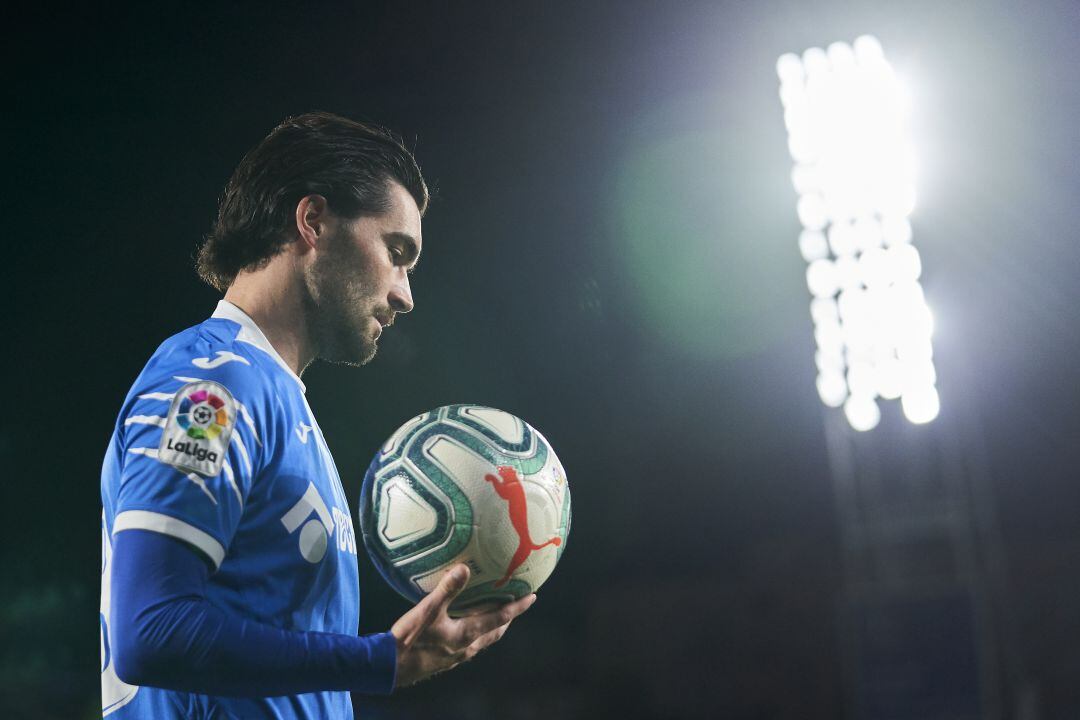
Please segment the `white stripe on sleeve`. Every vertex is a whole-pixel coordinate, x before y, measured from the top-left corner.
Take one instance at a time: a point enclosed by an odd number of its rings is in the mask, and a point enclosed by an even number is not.
[[[187,542],[198,548],[210,557],[217,569],[225,557],[225,549],[217,540],[207,533],[183,521],[164,514],[142,510],[128,510],[117,515],[113,524],[113,534],[124,530],[137,529],[155,531]]]
[[[157,448],[141,447],[131,448],[127,451],[131,454],[142,455],[155,459],[159,459],[159,452]]]
[[[124,423],[125,426],[133,424],[153,425],[164,428],[166,419],[162,416],[150,415],[135,415],[126,419]]]
[[[171,401],[175,397],[175,393],[152,392],[150,393],[142,394],[138,396],[140,399],[144,399],[166,401]]]

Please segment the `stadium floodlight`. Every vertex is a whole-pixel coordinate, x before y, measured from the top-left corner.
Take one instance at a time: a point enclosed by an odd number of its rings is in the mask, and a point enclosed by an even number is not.
[[[907,127],[909,104],[878,39],[865,34],[850,45],[842,42],[782,55],[776,62],[789,151],[795,164],[790,177],[798,198],[795,209],[803,228],[798,240],[799,251],[807,263],[806,279],[815,331],[818,394],[825,405],[842,409],[853,429],[868,431],[880,422],[878,400],[900,400],[905,417],[914,424],[932,421],[940,410],[931,340],[933,319],[921,288],[922,260],[913,243],[909,217],[915,208],[914,154]]]

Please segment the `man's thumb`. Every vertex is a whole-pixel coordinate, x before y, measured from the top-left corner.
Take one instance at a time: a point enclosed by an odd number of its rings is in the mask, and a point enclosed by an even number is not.
[[[469,567],[463,564],[458,564],[448,570],[441,580],[439,586],[439,593],[443,596],[439,603],[440,609],[445,610],[467,585],[470,575]]]
[[[470,574],[468,566],[463,564],[458,564],[451,568],[446,574],[443,579],[444,587],[445,591],[455,596],[461,592],[467,584]]]

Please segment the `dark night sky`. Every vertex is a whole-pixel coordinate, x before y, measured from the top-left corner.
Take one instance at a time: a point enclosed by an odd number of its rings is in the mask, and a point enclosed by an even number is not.
[[[936,324],[935,347],[944,415],[962,405],[972,420],[957,446],[988,469],[981,479],[1000,520],[1016,660],[1044,718],[1075,718],[1080,710],[1080,591],[1078,327],[1080,144],[1080,12],[1073,2],[811,3],[776,0],[758,3],[296,3],[278,6],[226,2],[197,12],[184,2],[47,11],[8,24],[6,146],[8,243],[15,255],[4,284],[8,413],[0,414],[0,462],[7,491],[0,635],[5,636],[0,702],[33,717],[92,717],[96,707],[99,467],[122,397],[161,340],[207,317],[218,296],[192,272],[192,255],[214,216],[218,196],[241,155],[286,115],[319,108],[388,125],[407,138],[437,195],[424,222],[424,260],[413,284],[417,308],[387,335],[377,360],[364,370],[316,365],[304,379],[353,503],[370,456],[397,424],[423,410],[456,401],[492,405],[521,415],[549,438],[567,469],[574,499],[574,528],[567,553],[536,605],[497,648],[453,674],[368,708],[371,717],[413,717],[437,706],[450,716],[596,716],[617,707],[644,717],[834,718],[842,715],[849,678],[842,673],[836,613],[843,572],[821,406],[814,390],[813,341],[774,64],[778,54],[873,32],[915,92],[920,201],[912,221]],[[384,630],[405,608],[361,556],[364,631]],[[876,432],[901,434],[894,407]]]

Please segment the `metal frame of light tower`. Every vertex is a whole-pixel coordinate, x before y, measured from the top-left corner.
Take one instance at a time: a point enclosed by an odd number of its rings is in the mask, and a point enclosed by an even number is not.
[[[948,439],[961,437],[960,419],[951,411],[942,414],[932,430],[902,422],[894,413],[883,420],[883,433],[857,433],[838,412],[826,410],[824,421],[844,558],[844,589],[839,620],[849,694],[849,717],[860,720],[895,717],[875,714],[865,699],[876,690],[864,687],[881,674],[882,657],[891,654],[917,666],[897,669],[919,679],[903,691],[914,695],[938,669],[934,655],[941,651],[965,659],[964,644],[969,642],[977,685],[945,688],[954,695],[968,693],[979,702],[977,714],[936,715],[934,720],[997,720],[1004,717],[1010,690],[1010,659],[1003,656],[1002,646],[1011,644],[1001,634],[1004,595],[992,583],[999,577],[993,566],[1000,558],[992,504],[981,490],[986,480]],[[917,634],[921,631],[911,620],[913,610],[934,634],[937,625],[971,623],[932,654],[905,636],[878,641],[859,625],[869,616],[898,632]]]

